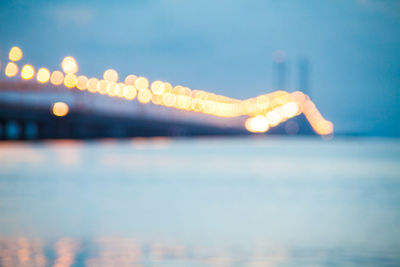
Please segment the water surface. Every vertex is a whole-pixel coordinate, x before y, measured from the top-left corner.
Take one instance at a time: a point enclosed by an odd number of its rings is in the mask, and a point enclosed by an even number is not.
[[[312,138],[295,139],[285,138],[251,139],[157,139],[107,140],[86,142],[80,141],[52,141],[36,143],[0,143],[0,266],[130,266],[134,265],[201,266],[207,265],[230,266],[334,266],[339,265],[362,266],[395,266],[400,264],[400,141],[392,139],[336,139],[328,141]]]

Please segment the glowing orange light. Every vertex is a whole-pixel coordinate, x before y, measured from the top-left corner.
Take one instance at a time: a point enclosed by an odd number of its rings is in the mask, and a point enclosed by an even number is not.
[[[41,83],[45,83],[49,81],[51,75],[49,70],[45,68],[40,68],[37,73],[37,81]]]
[[[82,75],[77,78],[77,82],[76,87],[80,90],[85,90],[87,89],[87,85],[88,79],[86,76]]]
[[[269,107],[270,103],[270,101],[269,97],[265,95],[261,95],[256,98],[256,105],[257,105],[259,109],[264,110]]]
[[[13,47],[12,47],[9,53],[9,59],[12,61],[19,61],[23,56],[22,50],[19,47],[15,46]]]
[[[70,73],[66,75],[64,79],[64,85],[69,88],[72,88],[76,86],[78,81],[77,77],[75,77],[77,76],[71,73]]]
[[[138,94],[138,98],[139,102],[145,104],[150,102],[152,97],[151,91],[147,89],[144,89],[140,90]]]
[[[64,80],[64,76],[62,72],[58,71],[53,71],[52,75],[51,73],[50,82],[54,85],[60,85],[62,84]]]
[[[135,81],[135,87],[139,90],[143,90],[148,88],[149,84],[148,80],[144,77],[138,77]]]
[[[203,109],[203,101],[199,99],[196,98],[192,100],[191,107],[193,111],[197,112],[201,112]]]
[[[271,111],[266,114],[266,118],[270,125],[271,126],[275,126],[279,124],[281,120],[281,116],[280,115],[276,110],[273,110]]]
[[[22,78],[27,80],[33,78],[35,73],[34,68],[30,65],[24,65],[21,71],[21,76]]]
[[[316,122],[314,126],[314,129],[318,134],[323,135],[329,135],[333,133],[333,124],[330,122],[323,119],[319,121]]]
[[[107,90],[108,82],[104,80],[100,80],[102,81],[99,81],[97,88],[97,91],[101,94],[106,94],[107,92]]]
[[[9,62],[6,66],[5,71],[5,75],[8,77],[13,77],[17,75],[18,73],[18,66],[13,62]]]
[[[75,74],[78,70],[78,65],[76,61],[73,57],[69,57],[69,56],[64,58],[61,65],[64,72],[68,74]]]
[[[163,93],[171,92],[173,87],[172,86],[170,83],[166,82],[163,83],[164,87],[164,91]]]
[[[172,90],[173,94],[178,95],[184,95],[185,93],[185,88],[182,86],[179,85],[175,86]]]
[[[188,96],[178,96],[177,99],[177,104],[179,108],[186,110],[190,110],[190,109],[192,105],[192,98]]]
[[[245,126],[248,131],[256,133],[263,133],[269,130],[269,123],[267,119],[263,116],[259,115],[258,116],[251,118],[247,119],[245,123]]]
[[[103,79],[109,82],[117,82],[118,80],[118,76],[119,78],[117,71],[116,71],[113,69],[109,69],[105,71],[103,75]]]
[[[163,82],[161,81],[154,81],[151,85],[151,90],[153,93],[153,94],[157,95],[161,95],[163,94],[165,90],[165,86]]]
[[[168,93],[164,95],[162,99],[165,106],[166,106],[170,107],[175,105],[176,101],[176,97],[175,95],[171,93]]]
[[[89,92],[94,93],[97,91],[98,81],[98,79],[96,78],[90,78],[87,83],[87,87]]]
[[[114,82],[110,82],[107,87],[107,91],[106,89],[108,95],[111,96],[116,96],[117,94],[116,88],[117,84]]]
[[[121,98],[124,97],[124,89],[126,85],[124,83],[121,83],[117,84],[116,88],[116,92],[117,96]]]
[[[294,92],[291,94],[293,99],[297,102],[300,103],[306,102],[305,101],[307,100],[307,96],[303,93],[299,91],[295,91],[297,92]]]
[[[162,100],[162,96],[158,95],[152,94],[152,98],[151,102],[154,104],[159,105],[163,105]]]
[[[153,81],[149,89],[149,81],[144,77],[138,77],[129,74],[125,79],[125,83],[118,83],[118,73],[112,69],[106,70],[103,75],[104,81],[93,78],[89,79],[85,76],[74,76],[78,69],[78,65],[74,57],[64,57],[61,66],[66,75],[59,71],[51,73],[47,68],[41,68],[37,73],[37,79],[41,84],[49,81],[55,85],[63,84],[67,87],[72,88],[76,86],[79,90],[86,90],[103,94],[121,97],[131,100],[137,97],[140,103],[147,103],[151,101],[156,104],[218,116],[223,117],[236,117],[244,115],[251,116],[245,123],[247,130],[254,132],[265,132],[271,127],[275,126],[297,115],[303,113],[316,133],[323,135],[329,135],[333,133],[333,124],[329,121],[325,120],[308,96],[301,92],[290,93],[283,91],[277,91],[244,100],[239,100],[199,90],[191,90],[190,88],[178,85],[174,87],[169,83],[160,81]],[[33,79],[36,70],[30,65],[25,65],[21,70],[20,76],[24,79]],[[6,77],[12,77],[18,75],[19,69],[15,62],[9,62],[5,68]],[[10,61],[19,61],[23,55],[21,49],[15,46],[10,50],[9,57]],[[279,63],[283,62],[285,56],[279,51],[274,53],[274,60]],[[295,127],[293,123],[287,123],[287,132],[294,132]]]
[[[299,111],[299,107],[297,103],[293,102],[288,102],[280,108],[280,113],[282,117],[286,118],[290,118],[296,115],[297,115],[298,111]]]
[[[136,88],[135,90],[134,86],[129,85],[124,87],[124,97],[129,100],[133,100],[136,97],[137,93]]]
[[[131,85],[133,86],[137,77],[135,76],[137,75],[131,75],[133,74],[129,75],[125,78],[125,82],[127,85]]]
[[[53,115],[60,117],[65,116],[68,114],[69,110],[69,108],[67,104],[63,102],[57,102],[52,105],[52,111]]]

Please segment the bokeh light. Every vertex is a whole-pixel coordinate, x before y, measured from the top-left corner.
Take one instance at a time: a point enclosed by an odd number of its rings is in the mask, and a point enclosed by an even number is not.
[[[151,101],[152,97],[151,91],[147,89],[143,89],[139,91],[138,96],[138,101],[143,104],[149,103]]]
[[[106,94],[107,90],[108,82],[104,80],[100,80],[98,83],[97,88],[98,93],[102,94]]]
[[[82,75],[77,78],[77,82],[76,87],[80,90],[85,90],[87,89],[87,85],[88,79],[86,76]]]
[[[90,78],[87,83],[87,88],[89,92],[93,93],[97,92],[98,80],[97,78]]]
[[[245,126],[248,131],[256,133],[263,133],[269,130],[269,123],[266,117],[259,115],[258,116],[251,118],[247,119],[245,123]]]
[[[144,77],[138,77],[135,81],[135,87],[139,90],[147,89],[149,85],[149,84],[148,80]]]
[[[9,60],[14,61],[18,61],[22,59],[23,55],[22,51],[19,47],[15,46],[13,47],[12,47],[9,53]]]
[[[107,87],[106,91],[108,95],[113,97],[117,95],[116,86],[118,85],[114,82],[110,82],[107,86]]]
[[[279,113],[275,110],[273,110],[271,111],[266,114],[266,118],[269,123],[270,126],[276,126],[280,123],[281,119],[281,117]]]
[[[129,100],[133,100],[136,97],[137,93],[137,92],[133,85],[129,85],[124,87],[124,97]]]
[[[77,84],[78,80],[76,76],[77,75],[75,75],[71,73],[70,73],[66,75],[64,79],[64,85],[68,88],[74,88]]]
[[[69,56],[64,58],[61,65],[64,72],[68,74],[75,74],[78,70],[78,65],[76,61],[73,57],[72,57]]]
[[[136,75],[131,75],[133,74],[129,75],[125,78],[125,84],[130,85],[132,85],[132,87],[135,83],[136,77],[137,79]]]
[[[151,85],[151,90],[153,94],[157,95],[161,95],[163,94],[165,90],[165,86],[163,82],[156,80],[158,81],[154,81]]]
[[[118,75],[117,71],[116,71],[113,69],[109,69],[105,71],[103,75],[103,79],[107,81],[108,82],[117,82],[118,80],[119,75]]]
[[[66,116],[69,112],[69,108],[67,104],[63,102],[55,102],[52,106],[51,110],[53,115],[60,117]]]
[[[171,93],[168,93],[164,95],[162,99],[165,106],[170,107],[175,105],[176,101],[176,97],[175,95]]]
[[[13,77],[17,75],[18,73],[18,66],[13,62],[9,62],[6,66],[5,71],[5,75],[8,77]]]
[[[49,70],[45,68],[40,68],[37,73],[37,81],[41,83],[45,83],[49,81],[50,79],[51,74]]]
[[[21,78],[26,79],[24,80],[32,79],[34,76],[35,72],[34,68],[30,65],[26,64],[28,65],[24,65],[21,71]]]
[[[37,81],[41,83],[51,82],[54,86],[64,85],[69,88],[76,88],[80,90],[87,90],[93,93],[107,94],[113,97],[117,96],[129,100],[137,98],[140,103],[145,104],[150,102],[168,107],[197,112],[222,117],[235,117],[246,116],[250,117],[245,121],[245,128],[252,132],[266,132],[270,127],[274,127],[297,115],[303,113],[316,133],[322,135],[332,135],[334,127],[332,123],[324,119],[309,97],[300,91],[289,93],[285,91],[278,91],[243,100],[235,99],[200,90],[192,90],[187,87],[179,85],[173,86],[169,83],[158,80],[152,82],[150,88],[148,79],[131,74],[126,77],[123,83],[118,83],[118,73],[113,69],[107,69],[103,75],[104,81],[82,75],[78,77],[74,74],[78,71],[78,65],[74,57],[64,57],[61,66],[66,75],[62,72],[57,70],[52,72],[45,68],[40,68],[37,73]],[[32,79],[36,73],[32,65],[25,65],[21,70],[20,75],[22,79]],[[6,66],[4,72],[7,77],[15,77],[18,73],[20,68],[13,62],[9,62]],[[9,57],[10,61],[19,61],[23,55],[21,49],[15,46],[10,50]],[[274,52],[274,61],[279,64],[286,60],[284,52],[279,50]],[[291,122],[285,125],[287,134],[293,134],[298,131],[298,124]]]
[[[54,85],[59,85],[63,84],[64,80],[64,74],[60,71],[56,71],[58,70],[54,71],[53,71],[50,78],[50,82]]]
[[[298,111],[299,111],[299,107],[297,103],[293,102],[289,102],[285,104],[280,108],[280,115],[284,118],[290,118],[296,115],[297,115]]]

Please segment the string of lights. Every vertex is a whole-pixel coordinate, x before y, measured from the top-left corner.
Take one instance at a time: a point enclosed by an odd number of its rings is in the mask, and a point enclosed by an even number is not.
[[[46,68],[35,69],[32,65],[26,64],[19,70],[17,63],[23,58],[23,51],[15,45],[9,52],[9,61],[6,65],[4,72],[7,77],[16,77],[20,72],[20,77],[25,80],[35,79],[40,83],[50,83],[56,86],[64,86],[71,89],[76,88],[77,90],[122,98],[132,101],[136,99],[142,104],[152,103],[157,105],[216,116],[230,118],[244,116],[250,117],[245,121],[245,126],[248,131],[256,133],[263,133],[293,117],[297,116],[303,113],[316,133],[320,135],[329,135],[333,133],[333,124],[322,116],[314,104],[307,95],[299,91],[291,93],[284,91],[278,91],[243,100],[236,99],[200,90],[193,90],[187,87],[179,85],[174,86],[167,82],[157,80],[150,83],[147,78],[130,74],[121,83],[117,71],[110,69],[105,71],[102,78],[90,77],[83,75],[77,75],[79,69],[77,61],[72,57],[65,57],[61,63],[61,70],[50,71]]]

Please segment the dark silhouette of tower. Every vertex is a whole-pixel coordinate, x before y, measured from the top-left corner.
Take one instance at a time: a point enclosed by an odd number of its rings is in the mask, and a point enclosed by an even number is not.
[[[311,93],[310,88],[309,78],[310,74],[310,65],[308,59],[300,59],[298,63],[298,87],[297,89],[310,96]]]
[[[273,53],[273,86],[275,90],[287,90],[287,69],[286,56],[284,52],[280,50],[278,50]]]

